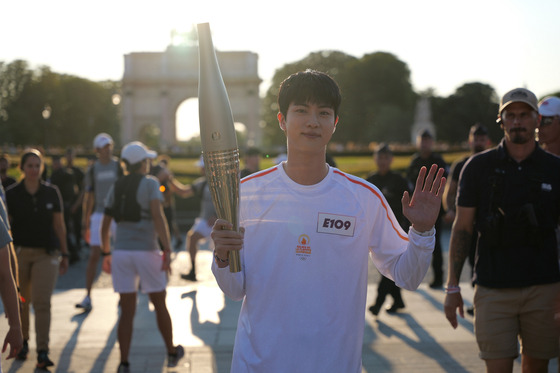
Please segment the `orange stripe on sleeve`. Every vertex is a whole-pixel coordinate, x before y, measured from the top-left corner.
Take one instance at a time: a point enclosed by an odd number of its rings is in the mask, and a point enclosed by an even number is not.
[[[256,173],[248,176],[244,178],[239,182],[244,183],[249,180],[263,176],[268,174],[277,170],[277,167],[274,167],[274,168]]]
[[[334,173],[338,174],[344,177],[349,181],[356,184],[360,185],[372,192],[373,194],[377,196],[386,212],[386,216],[390,222],[397,235],[404,240],[408,241],[408,237],[407,236],[403,236],[399,231],[399,229],[395,227],[394,223],[390,216],[388,212],[388,208],[384,202],[383,198],[380,195],[376,190],[372,188],[368,185],[360,181],[350,178],[345,174],[339,171],[335,170]]]

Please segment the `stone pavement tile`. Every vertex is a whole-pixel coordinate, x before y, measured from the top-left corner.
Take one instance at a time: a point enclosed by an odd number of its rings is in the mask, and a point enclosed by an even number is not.
[[[241,304],[225,298],[218,287],[209,269],[213,254],[208,250],[201,250],[197,257],[199,282],[191,282],[180,279],[179,274],[190,270],[188,255],[183,252],[176,253],[172,266],[173,270],[168,289],[167,301],[174,328],[174,342],[185,346],[185,356],[176,368],[166,368],[166,354],[162,339],[157,330],[154,312],[146,295],[140,294],[138,298],[130,360],[133,372],[152,373],[162,372],[181,373],[229,372],[230,368],[237,321]],[[443,313],[444,291],[431,289],[427,285],[431,279],[429,274],[416,292],[402,291],[406,308],[394,316],[382,310],[377,318],[366,310],[365,315],[366,321],[363,346],[363,372],[418,372],[422,373],[455,372],[480,372],[485,370],[483,361],[478,358],[478,349],[475,342],[472,317],[467,315],[459,321],[459,327],[454,330],[448,323]],[[82,287],[84,264],[80,262],[73,266],[54,294],[52,301],[51,348],[50,357],[56,363],[51,372],[101,373],[115,372],[120,359],[116,331],[119,313],[118,296],[112,289],[109,276],[100,273],[93,292],[93,311],[83,314],[73,306],[83,298],[85,291]],[[33,319],[31,315],[30,357],[26,362],[2,361],[4,372],[17,373],[33,372],[36,360]],[[376,295],[379,274],[374,268],[369,275],[367,306],[371,305]],[[461,284],[465,301],[468,306],[472,300],[472,288],[466,280]],[[0,337],[7,331],[7,319],[0,317]],[[520,373],[519,358],[514,365],[514,373]],[[557,365],[556,360],[550,364],[550,371],[555,373]],[[392,304],[389,296],[386,306]]]

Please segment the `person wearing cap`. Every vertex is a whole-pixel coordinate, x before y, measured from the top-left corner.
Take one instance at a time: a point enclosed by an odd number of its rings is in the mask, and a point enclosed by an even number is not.
[[[490,140],[488,136],[488,132],[486,127],[478,123],[477,123],[470,127],[468,138],[468,143],[471,153],[453,163],[450,170],[451,177],[446,186],[442,200],[445,213],[443,220],[447,223],[452,223],[455,217],[456,209],[455,203],[457,190],[459,182],[460,173],[465,163],[472,155],[477,154],[487,149],[490,144]],[[476,240],[473,238],[468,260],[471,267],[471,273],[474,266],[474,261],[476,246]],[[474,316],[474,307],[472,306],[467,308],[467,313]]]
[[[457,328],[457,312],[463,317],[463,303],[459,281],[464,263],[469,254],[474,233],[478,237],[473,280],[475,284],[474,302],[475,314],[475,333],[481,358],[485,360],[488,372],[512,372],[514,359],[518,356],[518,337],[521,342],[522,368],[523,372],[547,372],[549,359],[558,356],[558,332],[554,320],[554,301],[560,292],[560,273],[555,229],[560,216],[560,159],[542,149],[535,140],[535,132],[539,124],[538,103],[534,93],[524,88],[516,88],[506,93],[501,99],[497,121],[505,133],[499,146],[471,157],[463,167],[457,192],[456,215],[451,233],[448,276],[444,305],[445,315],[453,328]]]
[[[406,171],[406,177],[409,183],[410,190],[414,186],[420,171],[422,167],[429,168],[432,164],[436,164],[440,168],[444,169],[444,178],[448,176],[448,166],[440,154],[433,151],[434,143],[434,135],[427,129],[419,132],[416,138],[416,144],[419,151],[413,155],[409,166]],[[432,288],[441,288],[443,285],[443,262],[441,240],[441,228],[442,218],[444,211],[442,207],[435,226],[436,234],[436,241],[432,259],[432,263],[433,279],[429,286]]]
[[[84,186],[85,193],[84,195],[82,213],[82,228],[84,240],[89,243],[90,249],[89,257],[86,272],[86,295],[80,303],[76,304],[76,308],[82,309],[89,312],[92,308],[91,291],[95,278],[100,257],[101,233],[100,229],[104,208],[104,201],[110,188],[122,173],[122,169],[117,158],[113,157],[113,139],[108,133],[100,133],[94,138],[93,145],[98,159],[89,167],[85,175]],[[112,231],[115,231],[116,227],[113,223]]]
[[[118,324],[118,337],[121,361],[117,371],[121,373],[130,371],[128,358],[132,339],[133,324],[139,287],[143,293],[147,293],[154,307],[158,326],[166,346],[168,357],[168,367],[175,367],[179,359],[185,354],[182,345],[173,346],[173,337],[172,322],[166,304],[166,295],[167,277],[170,272],[171,255],[169,230],[162,208],[163,197],[159,188],[161,183],[149,173],[151,160],[158,156],[141,142],[135,141],[124,146],[121,153],[121,158],[125,164],[127,175],[119,179],[110,189],[107,195],[101,229],[102,242],[103,270],[111,274],[114,290],[120,294],[120,316]],[[125,212],[130,208],[125,204],[132,199],[140,208],[138,219],[132,218]],[[111,251],[110,236],[110,229],[114,217],[118,220],[113,252]],[[162,245],[163,251],[159,249],[158,238]],[[123,195],[117,196],[117,192],[122,190]]]
[[[402,229],[406,231],[410,224],[402,212],[401,203],[401,197],[406,190],[410,192],[407,180],[401,175],[391,170],[393,158],[393,153],[389,145],[383,143],[378,145],[374,153],[374,160],[377,167],[377,171],[369,175],[366,180],[376,186],[382,192]],[[391,314],[397,312],[405,307],[400,288],[396,285],[394,281],[382,275],[377,290],[377,295],[375,303],[367,309],[375,316],[377,316],[388,294],[392,295],[393,303],[386,311]]]
[[[549,96],[539,102],[539,106],[540,122],[538,130],[538,134],[539,144],[547,151],[557,156],[560,156],[560,98],[553,96]],[[560,328],[560,295],[559,293],[557,304],[557,323]],[[557,240],[559,252],[559,261],[560,259],[560,225],[557,229]],[[559,363],[558,372],[560,373],[560,350],[559,353]]]
[[[539,113],[541,117],[538,132],[539,144],[546,150],[560,157],[560,98],[553,96],[549,96],[539,102]]]
[[[212,230],[212,227],[217,218],[217,214],[212,200],[210,188],[205,175],[204,160],[202,155],[197,162],[197,165],[200,169],[202,176],[198,178],[190,185],[191,195],[197,196],[201,201],[199,216],[196,218],[194,223],[187,233],[186,240],[186,246],[190,256],[191,264],[191,270],[187,273],[181,274],[182,279],[190,281],[197,281],[196,272],[196,257],[198,250],[198,244],[200,240],[209,238]]]
[[[470,149],[470,154],[454,162],[451,166],[450,171],[451,177],[446,185],[443,200],[443,204],[446,214],[444,220],[449,223],[453,222],[455,215],[455,201],[459,178],[462,168],[466,162],[472,155],[477,154],[487,149],[490,144],[487,128],[479,123],[477,123],[470,127],[468,138],[468,145]]]

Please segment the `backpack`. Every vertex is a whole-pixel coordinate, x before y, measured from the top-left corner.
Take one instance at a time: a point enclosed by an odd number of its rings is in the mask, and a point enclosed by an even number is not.
[[[117,223],[121,221],[138,222],[141,220],[141,215],[142,209],[136,198],[139,184],[144,177],[144,175],[135,173],[134,174],[130,174],[120,178],[115,182],[114,189],[114,200],[113,207],[109,209],[106,209],[106,213],[114,218]]]

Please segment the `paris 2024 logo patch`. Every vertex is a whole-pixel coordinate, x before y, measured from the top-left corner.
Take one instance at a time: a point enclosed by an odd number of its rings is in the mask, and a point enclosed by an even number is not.
[[[298,238],[298,244],[296,247],[296,255],[300,260],[304,261],[308,259],[311,255],[311,249],[309,236],[305,234],[301,234]]]

